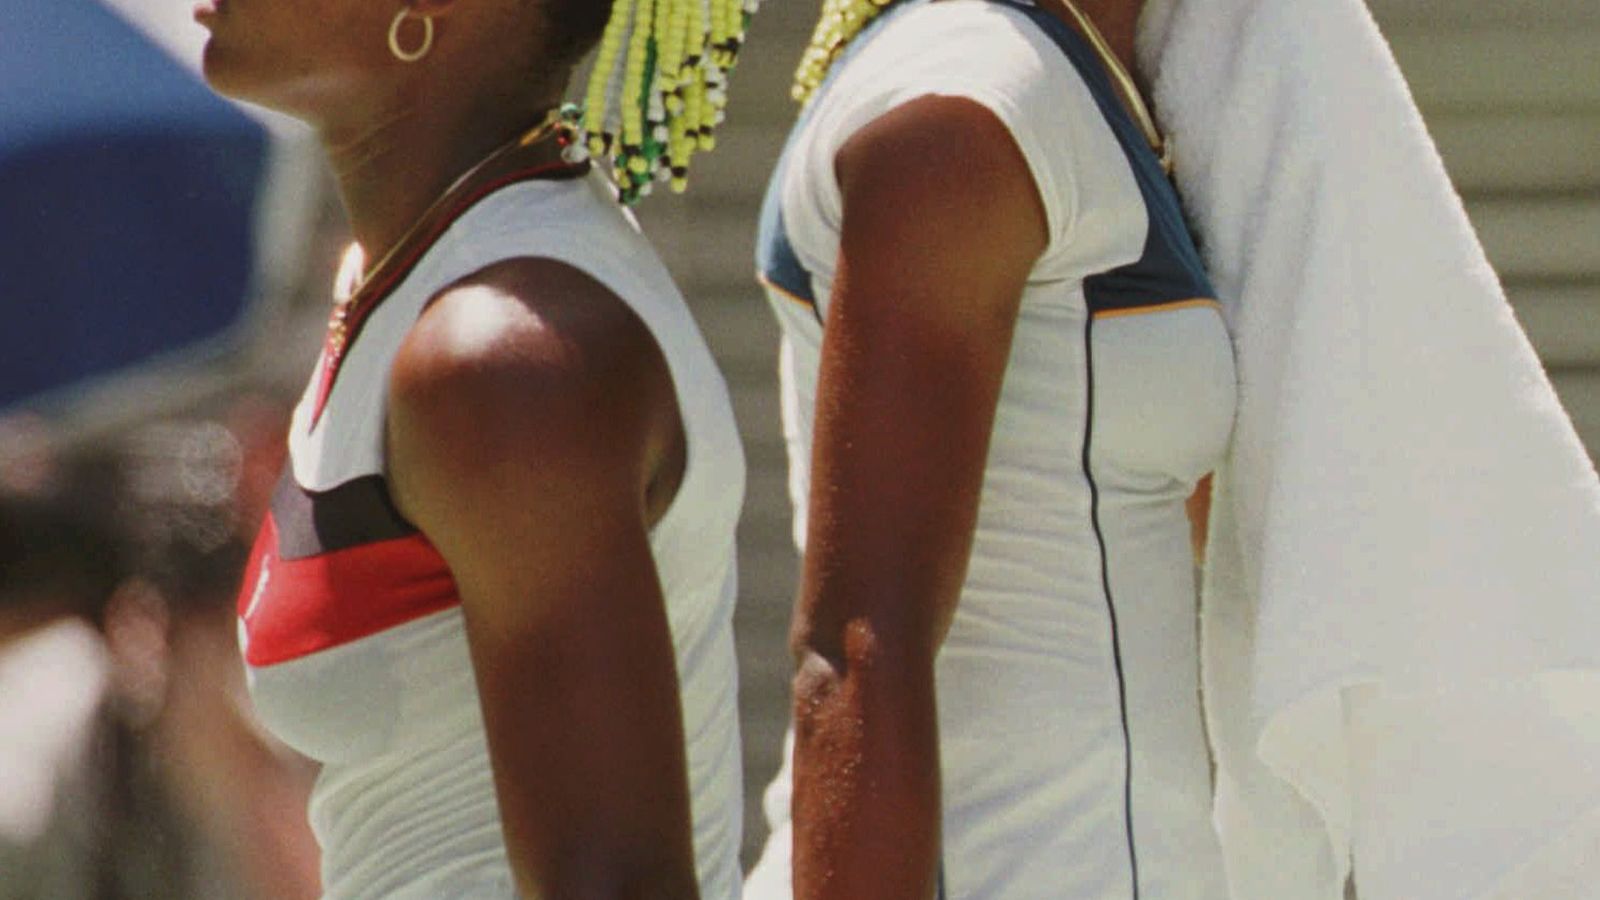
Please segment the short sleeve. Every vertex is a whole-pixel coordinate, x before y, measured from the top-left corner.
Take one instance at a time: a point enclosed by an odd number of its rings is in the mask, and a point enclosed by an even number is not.
[[[838,150],[857,130],[904,103],[928,95],[960,97],[982,105],[1007,129],[1027,162],[1045,210],[1049,232],[1047,247],[1035,271],[1036,278],[1065,277],[1073,271],[1071,241],[1082,205],[1083,186],[1113,139],[1096,102],[1074,66],[1050,37],[1022,12],[983,0],[950,0],[910,8],[846,62],[814,112],[806,175],[821,216],[837,222],[839,198],[832,162]],[[1112,143],[1119,164],[1125,165]]]

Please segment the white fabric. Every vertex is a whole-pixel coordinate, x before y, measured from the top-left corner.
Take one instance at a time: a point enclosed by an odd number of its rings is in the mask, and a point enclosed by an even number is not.
[[[1009,129],[1030,166],[1050,219],[1051,240],[1025,289],[995,419],[966,583],[936,666],[943,784],[943,866],[946,897],[997,900],[1132,897],[1119,682],[1083,450],[1089,418],[1084,277],[1139,261],[1146,246],[1150,217],[1123,151],[1079,73],[1055,43],[1023,13],[979,0],[901,6],[845,61],[795,138],[779,182],[785,226],[823,311],[828,308],[838,248],[841,204],[833,163],[838,148],[861,127],[909,100],[929,94],[966,97],[986,107]],[[1133,750],[1132,815],[1142,896],[1178,900],[1217,900],[1223,896],[1221,857],[1209,822],[1210,784],[1199,706],[1192,562],[1183,500],[1225,450],[1232,415],[1233,375],[1229,341],[1215,308],[1203,306],[1094,320],[1092,466],[1117,618]],[[803,544],[821,330],[812,309],[772,290],[769,295],[784,329],[781,374],[797,543]],[[746,885],[746,897],[775,900],[789,897],[789,772],[786,766],[767,793],[766,813],[774,834]]]
[[[92,727],[109,686],[110,666],[101,638],[92,627],[74,618],[63,618],[0,647],[0,844],[24,848],[41,836],[52,817],[62,813],[56,806],[60,789],[83,761]]]
[[[574,180],[524,182],[500,189],[471,208],[440,237],[402,284],[378,306],[349,349],[322,418],[311,428],[316,375],[292,419],[289,460],[300,486],[321,491],[386,470],[383,433],[389,369],[395,354],[427,301],[448,285],[499,260],[530,256],[566,261],[608,287],[640,317],[660,347],[673,379],[687,440],[687,468],[676,497],[650,538],[675,646],[701,896],[723,900],[738,896],[742,784],[731,619],[737,589],[733,536],[745,486],[743,456],[724,382],[671,278],[628,214],[617,207],[601,175]],[[461,611],[457,606],[299,659],[249,669],[251,694],[264,721],[280,738],[323,765],[311,799],[310,820],[323,849],[323,882],[328,900],[514,897]]]
[[[1234,895],[1241,900],[1336,900],[1351,856],[1361,900],[1503,897],[1591,896],[1600,858],[1580,852],[1600,836],[1600,691],[1600,486],[1478,244],[1389,52],[1359,0],[1150,0],[1139,45],[1159,116],[1176,143],[1178,176],[1239,352],[1240,396],[1234,446],[1219,476],[1202,624],[1208,713],[1220,768],[1218,814]]]
[[[835,262],[831,249],[843,208],[832,163],[840,147],[863,126],[904,102],[929,94],[966,98],[984,106],[1008,129],[1030,167],[1044,205],[1050,234],[1034,276],[1036,281],[1065,279],[1132,261],[1143,248],[1123,241],[1123,231],[1143,226],[1135,181],[1125,168],[1106,173],[1103,160],[1120,158],[1120,149],[1071,63],[1050,38],[1018,11],[983,2],[958,1],[892,10],[894,21],[838,69],[792,150],[785,205],[802,205],[816,213],[787,223],[802,265],[813,274],[831,272]],[[1099,178],[1084,178],[1085,168],[1098,168]]]

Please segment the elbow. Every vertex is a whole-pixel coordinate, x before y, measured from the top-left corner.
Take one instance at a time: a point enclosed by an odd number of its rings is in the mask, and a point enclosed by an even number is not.
[[[791,685],[795,724],[803,726],[817,717],[818,711],[828,705],[830,699],[837,696],[844,683],[846,668],[842,659],[811,647],[796,645],[795,652],[797,663]]]
[[[795,663],[794,685],[796,697],[829,690],[830,686],[842,683],[846,677],[869,671],[878,664],[883,644],[883,629],[864,617],[827,625],[810,618],[797,619],[790,637],[790,650]]]
[[[798,669],[826,667],[848,674],[930,667],[942,640],[939,630],[919,616],[867,613],[839,621],[826,621],[814,616],[799,616],[790,637],[790,650]]]
[[[801,626],[793,634],[790,647],[797,663],[792,683],[795,718],[800,725],[815,718],[820,712],[849,696],[857,699],[849,705],[866,702],[875,697],[893,705],[899,699],[932,691],[936,647],[933,641],[920,639],[912,630],[888,627],[861,617],[830,630]]]
[[[516,878],[520,896],[571,898],[575,900],[699,900],[699,890],[693,867],[641,860],[628,860],[614,857],[591,865],[562,864],[539,878],[521,870]]]
[[[506,833],[506,849],[519,896],[571,900],[698,900],[699,892],[692,828],[686,816],[679,828],[669,823],[647,824],[647,810],[626,820],[567,822],[558,832],[542,840],[511,830]]]

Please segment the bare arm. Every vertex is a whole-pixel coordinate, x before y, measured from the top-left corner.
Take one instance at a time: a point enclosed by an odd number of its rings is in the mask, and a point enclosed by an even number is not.
[[[1046,241],[1045,214],[1025,160],[1002,124],[980,105],[963,99],[926,97],[900,107],[856,133],[835,158],[844,204],[839,264],[826,325],[818,394],[807,551],[793,637],[799,667],[795,682],[795,885],[798,898],[931,898],[938,869],[940,800],[938,734],[933,665],[964,581],[993,421],[1023,286]]]
[[[682,726],[672,642],[647,531],[670,499],[684,460],[682,429],[665,360],[646,329],[620,299],[579,271],[549,260],[518,260],[496,265],[440,296],[409,335],[391,377],[388,435],[393,491],[401,509],[441,551],[458,583],[482,705],[508,851],[520,890],[533,896],[571,898],[692,898],[697,896]]]
[[[1194,491],[1186,502],[1186,512],[1190,523],[1192,548],[1195,563],[1198,567],[1204,563],[1207,546],[1212,495],[1213,475],[1208,474],[1199,481]]]

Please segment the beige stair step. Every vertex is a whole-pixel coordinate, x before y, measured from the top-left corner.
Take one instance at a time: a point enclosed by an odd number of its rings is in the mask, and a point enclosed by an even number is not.
[[[723,365],[729,378],[773,380],[776,376],[779,329],[765,298],[753,281],[742,291],[705,290],[692,294],[690,303],[711,348]]]
[[[1600,459],[1600,368],[1558,370],[1551,372],[1551,379],[1589,452],[1591,459]]]
[[[1533,112],[1471,113],[1436,113],[1427,122],[1455,184],[1463,193],[1529,191],[1552,192],[1600,188],[1600,110],[1552,114]]]
[[[754,278],[754,208],[742,211],[710,208],[675,197],[651,197],[649,203],[638,210],[639,221],[687,295],[693,295],[712,287],[720,289],[751,284]]]
[[[1369,6],[1381,25],[1387,28],[1406,26],[1451,27],[1517,26],[1522,27],[1548,27],[1554,25],[1600,25],[1600,5],[1591,0],[1496,0],[1490,3],[1479,0],[1459,0],[1443,3],[1438,0],[1369,0]]]
[[[1425,114],[1479,110],[1496,110],[1564,112],[1600,111],[1600,25],[1522,29],[1488,27],[1461,28],[1437,21],[1429,25],[1392,29],[1387,36]]]
[[[1472,198],[1467,201],[1468,212],[1497,270],[1506,279],[1583,279],[1600,272],[1600,191],[1574,195],[1489,197]]]
[[[769,543],[761,545],[740,544],[740,606],[736,612],[736,625],[753,640],[768,646],[783,647],[785,639],[784,628],[788,622],[794,598],[798,565],[795,555],[786,545]],[[760,650],[763,656],[770,655],[767,650]]]
[[[729,383],[729,392],[735,414],[739,419],[748,452],[782,453],[782,429],[776,380],[768,380],[742,380]]]
[[[1567,367],[1600,366],[1600,276],[1593,283],[1561,284],[1509,284],[1508,293],[1519,318],[1546,367]]]

